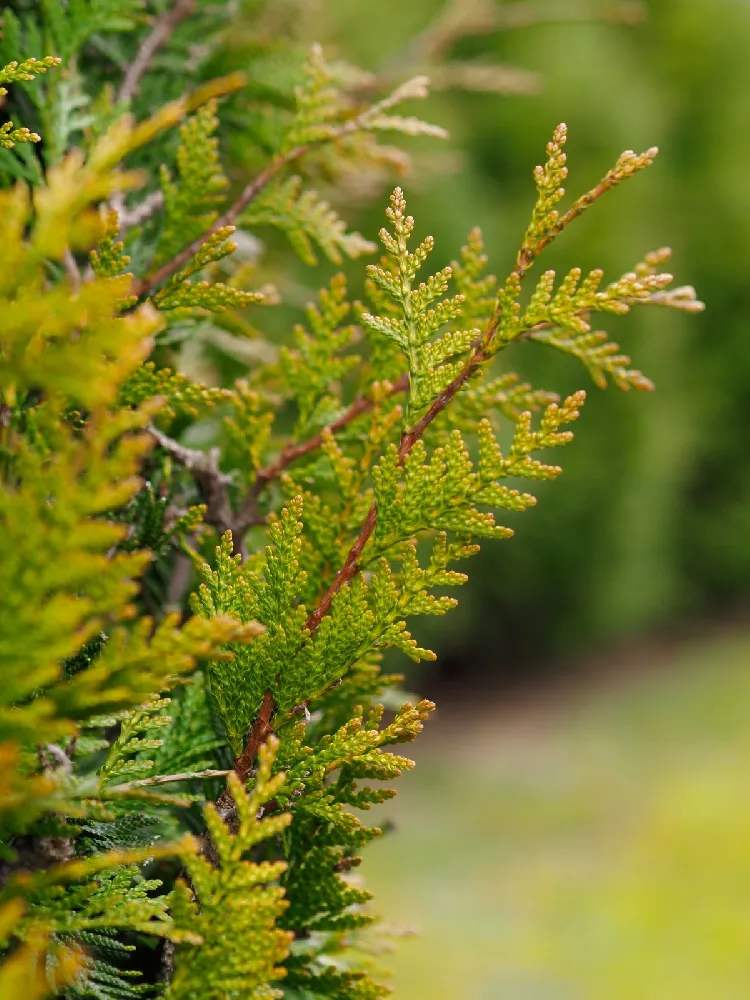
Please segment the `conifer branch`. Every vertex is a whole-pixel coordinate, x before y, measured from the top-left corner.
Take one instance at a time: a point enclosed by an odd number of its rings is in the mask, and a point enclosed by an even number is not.
[[[517,291],[524,277],[542,251],[565,229],[609,190],[653,162],[659,150],[654,147],[639,155],[628,150],[620,156],[615,165],[598,184],[576,200],[569,210],[561,215],[551,209],[564,193],[560,183],[567,174],[563,149],[567,136],[567,127],[562,123],[555,131],[552,143],[548,145],[548,165],[544,168],[537,168],[535,175],[540,196],[535,212],[512,271],[483,332],[473,345],[468,361],[453,379],[436,397],[421,418],[402,435],[397,455],[400,466],[429,427],[476,371],[492,355],[491,344],[503,316],[503,301],[508,292]],[[359,560],[377,525],[377,501],[370,507],[357,537],[327,591],[307,620],[305,627],[311,636],[315,634],[340,590],[353,579],[359,569]],[[408,259],[405,245],[400,242],[410,234],[413,220],[404,217],[405,204],[399,188],[395,190],[389,216],[395,223],[398,242],[387,234],[382,237],[392,255],[400,254],[399,266]],[[543,323],[534,323],[527,329],[512,329],[509,340],[529,336],[547,325]],[[693,291],[690,287],[678,290],[679,302],[684,298],[690,308],[700,308],[693,305]],[[420,251],[426,256],[431,247],[425,240],[412,259],[419,262]],[[658,304],[674,304],[674,290],[670,301],[661,300]],[[387,283],[389,277],[383,276],[382,281]]]
[[[465,366],[446,388],[436,398],[425,413],[412,428],[402,434],[398,452],[399,464],[403,462],[428,427],[447,406],[469,379],[489,356],[488,349],[497,328],[501,316],[497,307],[482,334],[478,340]],[[329,611],[333,600],[344,585],[351,581],[359,569],[359,560],[377,524],[377,503],[373,501],[358,535],[345,560],[325,594],[306,622],[306,628],[312,636],[316,633],[322,620]]]
[[[234,769],[243,784],[246,782],[261,746],[273,732],[270,723],[275,708],[275,704],[272,692],[268,689],[264,695],[258,714],[251,729],[247,742],[241,755],[235,761]]]
[[[286,446],[276,460],[269,465],[256,470],[254,483],[249,491],[235,520],[235,530],[239,535],[255,523],[264,523],[258,512],[258,500],[268,483],[279,477],[292,463],[321,447],[325,432],[337,433],[358,417],[370,411],[374,405],[372,397],[358,397],[343,414],[305,442],[297,444],[291,443]],[[387,395],[394,395],[407,390],[409,382],[408,375],[404,374],[392,386]]]
[[[174,5],[157,17],[151,31],[143,40],[132,63],[128,67],[116,98],[118,103],[129,104],[138,93],[142,78],[148,70],[156,53],[166,44],[177,25],[195,10],[194,0],[175,0]]]
[[[392,94],[339,125],[332,127],[319,137],[299,144],[274,158],[253,180],[248,183],[234,203],[207,228],[204,232],[181,251],[150,275],[135,281],[132,287],[132,294],[138,297],[150,294],[155,288],[186,265],[202,247],[204,243],[220,229],[233,225],[241,214],[282,170],[303,157],[314,148],[336,141],[376,125],[385,112],[401,101],[410,98],[421,98],[427,95],[428,78],[416,77],[395,90]],[[421,130],[438,137],[445,137],[448,133],[436,126],[425,127]]]
[[[546,167],[536,167],[535,176],[540,196],[533,219],[518,255],[511,276],[520,280],[532,266],[536,259],[553,241],[564,230],[607,192],[644,168],[651,165],[658,154],[658,147],[652,147],[641,154],[625,151],[598,184],[578,198],[570,208],[562,215],[551,209],[565,193],[560,185],[567,175],[566,160],[564,149],[567,138],[567,126],[562,122],[555,131],[552,141],[547,148],[549,158]]]
[[[201,248],[205,242],[219,230],[228,226],[232,226],[238,217],[280,171],[306,154],[311,149],[311,144],[303,144],[295,147],[285,154],[277,157],[251,181],[247,185],[236,200],[208,229],[172,258],[150,275],[135,282],[131,293],[139,297],[149,294],[159,285],[187,264]]]

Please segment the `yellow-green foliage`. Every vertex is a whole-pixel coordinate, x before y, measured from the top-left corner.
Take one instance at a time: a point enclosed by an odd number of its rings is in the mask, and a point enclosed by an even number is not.
[[[591,312],[618,313],[640,304],[698,309],[692,289],[670,290],[662,250],[601,291],[602,273],[572,270],[560,282],[548,271],[525,296],[523,282],[544,248],[605,191],[652,162],[654,154],[624,154],[603,181],[561,214],[565,129],[560,126],[536,175],[538,198],[514,268],[500,284],[487,273],[480,232],[472,230],[458,262],[421,275],[435,242],[421,237],[400,187],[391,196],[383,262],[363,268],[368,307],[350,301],[344,277],[334,277],[282,353],[260,340],[255,364],[233,385],[204,385],[178,366],[205,342],[221,346],[260,325],[241,314],[275,298],[260,280],[261,234],[279,228],[305,263],[314,263],[317,247],[333,262],[374,251],[310,185],[396,159],[375,137],[385,131],[443,137],[443,131],[395,108],[428,94],[424,76],[387,88],[383,99],[356,96],[362,76],[328,63],[317,46],[282,95],[253,92],[262,112],[253,125],[260,167],[235,185],[221,170],[219,104],[246,81],[238,74],[199,86],[146,115],[118,116],[122,105],[135,108],[157,52],[174,60],[185,45],[190,5],[177,4],[145,22],[143,13],[52,1],[39,7],[45,35],[66,59],[60,82],[35,106],[45,144],[43,160],[0,161],[0,619],[0,949],[0,986],[10,995],[127,1000],[161,983],[170,1000],[378,999],[384,990],[363,962],[356,935],[371,922],[367,892],[351,878],[363,846],[380,833],[352,812],[389,798],[393,790],[372,785],[398,777],[412,762],[390,748],[416,738],[433,705],[404,703],[396,677],[380,675],[380,658],[391,647],[418,661],[436,658],[411,635],[410,618],[447,613],[457,600],[444,592],[468,579],[454,564],[476,553],[479,540],[511,537],[508,521],[537,502],[518,482],[558,476],[546,452],[569,442],[585,393],[559,398],[490,369],[499,353],[533,339],[579,358],[598,384],[649,386],[618,348],[588,325]],[[99,83],[103,51],[116,53],[127,70],[116,97]],[[9,17],[6,28],[19,49],[42,38],[31,21]],[[49,58],[6,66],[4,80],[21,83],[56,61]],[[145,935],[162,939],[159,970],[145,960]]]
[[[42,59],[31,57],[20,62],[12,61],[0,69],[0,84],[32,81],[38,75],[45,73],[49,69],[59,65],[60,59],[53,56],[49,56]],[[0,147],[11,150],[16,144],[39,142],[41,137],[36,133],[31,131],[26,127],[14,127],[13,122],[6,122],[0,128]],[[6,96],[8,92],[6,87],[0,85],[0,98]]]
[[[281,964],[287,958],[294,935],[276,926],[287,905],[282,888],[274,884],[286,869],[285,861],[264,861],[257,863],[244,859],[255,846],[282,833],[292,821],[289,812],[258,818],[284,785],[284,772],[270,777],[277,741],[271,741],[260,751],[253,792],[249,796],[233,771],[228,778],[228,789],[237,814],[231,831],[212,803],[205,806],[204,815],[212,847],[210,857],[194,855],[187,858],[186,869],[192,892],[185,881],[178,881],[170,903],[177,924],[187,928],[202,940],[199,949],[188,945],[179,948],[175,960],[175,974],[167,996],[172,1000],[229,1000],[234,997],[263,1000],[282,994],[269,986],[286,974]]]
[[[50,284],[48,267],[96,229],[96,217],[87,206],[112,188],[113,174],[73,156],[50,174],[48,186],[38,189],[33,200],[21,184],[0,194],[2,324],[0,328],[3,488],[0,495],[1,584],[5,595],[0,613],[0,667],[3,679],[0,713],[4,789],[0,818],[7,866],[1,897],[17,910],[5,933],[6,944],[18,939],[40,954],[51,930],[69,937],[96,927],[129,927],[160,933],[172,924],[163,903],[147,894],[161,883],[142,879],[134,865],[158,855],[184,854],[190,841],[76,860],[67,823],[93,817],[114,819],[98,801],[110,772],[76,776],[73,763],[80,727],[103,729],[109,724],[103,715],[137,707],[195,665],[196,658],[215,655],[227,639],[246,640],[254,632],[227,618],[208,623],[196,619],[180,627],[178,615],[158,622],[135,615],[134,601],[149,553],[118,550],[127,530],[109,516],[139,490],[138,472],[152,441],[141,431],[152,413],[119,405],[122,386],[148,355],[159,321],[147,304],[124,316],[118,313],[128,278],[94,278],[77,288],[65,281]],[[85,644],[104,631],[105,642],[86,670],[68,667]],[[33,969],[14,971],[25,950],[19,951],[3,971],[7,983],[36,982]],[[55,956],[61,983],[79,963],[75,950]],[[41,822],[48,835],[33,850],[14,846]],[[23,873],[26,849],[42,867],[36,875]],[[47,239],[54,231],[68,240]],[[43,871],[53,859],[64,863]]]

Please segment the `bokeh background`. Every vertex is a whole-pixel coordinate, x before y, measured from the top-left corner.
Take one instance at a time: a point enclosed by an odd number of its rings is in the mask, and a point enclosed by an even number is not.
[[[585,386],[591,392],[573,444],[562,457],[565,476],[539,491],[539,506],[518,520],[514,540],[487,547],[473,565],[460,607],[425,636],[440,652],[440,665],[409,679],[414,687],[437,696],[439,715],[417,751],[419,766],[384,812],[399,832],[374,844],[363,870],[383,911],[420,936],[401,944],[391,960],[399,1000],[698,1000],[750,996],[750,422],[746,416],[750,394],[750,12],[749,0],[653,0],[643,3],[594,2],[378,0],[377,5],[330,0],[309,7],[294,30],[378,74],[408,74],[433,50],[445,84],[473,59],[495,68],[492,92],[451,85],[433,95],[426,114],[452,132],[445,148],[415,143],[415,169],[404,181],[412,213],[432,232],[446,261],[452,259],[471,225],[481,224],[496,273],[509,270],[534,198],[530,175],[556,122],[569,123],[569,188],[576,193],[592,186],[624,148],[662,147],[656,166],[608,197],[557,242],[547,266],[603,266],[612,278],[629,269],[649,250],[670,244],[679,282],[695,284],[708,309],[699,317],[639,311],[608,326],[658,388],[652,395],[598,391],[574,363],[531,348],[507,359],[535,384],[562,392]],[[362,208],[353,202],[346,214],[368,236],[380,226],[382,197]],[[450,33],[462,19],[477,30]]]
[[[430,146],[418,163],[451,152],[454,169],[417,170],[405,181],[411,212],[427,226],[448,260],[455,254],[471,224],[481,224],[493,267],[502,275],[509,270],[534,197],[530,175],[555,124],[567,121],[571,193],[585,190],[604,173],[620,150],[661,146],[656,166],[600,204],[551,249],[547,266],[601,266],[614,277],[633,266],[647,250],[669,244],[678,280],[696,285],[709,310],[700,318],[642,312],[609,325],[638,365],[658,384],[651,396],[592,390],[574,447],[564,456],[565,477],[543,492],[537,510],[517,522],[518,538],[506,546],[487,547],[462,610],[444,621],[443,660],[460,660],[462,682],[470,665],[479,674],[515,671],[519,661],[579,654],[603,644],[742,605],[750,580],[750,422],[745,418],[750,378],[749,322],[750,184],[747,180],[750,151],[750,4],[743,0],[655,0],[647,4],[516,2],[481,7],[528,9],[529,27],[465,36],[445,55],[447,61],[472,58],[533,73],[538,93],[501,96],[453,88],[430,99],[427,112],[452,132],[448,150]],[[359,4],[327,2],[328,42],[359,64],[376,70],[399,59],[404,39],[422,30],[444,5],[433,0],[381,1],[375,24],[365,18]],[[538,385],[565,391],[586,385],[578,366],[544,351],[520,350],[507,361]],[[369,234],[380,225],[380,198],[356,223]],[[467,0],[452,7],[467,17],[477,4]],[[635,23],[621,23],[615,15],[624,9]],[[565,23],[564,13],[592,20]]]

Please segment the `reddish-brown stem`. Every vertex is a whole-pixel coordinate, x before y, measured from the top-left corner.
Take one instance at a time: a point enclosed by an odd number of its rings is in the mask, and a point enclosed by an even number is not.
[[[511,274],[522,279],[539,255],[553,242],[556,237],[602,196],[633,174],[624,174],[613,167],[596,186],[578,198],[574,203],[540,239],[533,245],[524,245],[519,252],[515,266]],[[655,156],[656,150],[650,152]]]
[[[325,432],[335,433],[341,430],[357,418],[371,410],[375,404],[371,397],[360,397],[353,402],[343,414],[326,426],[323,430],[306,441],[298,444],[291,443],[286,446],[275,461],[269,465],[256,470],[255,479],[235,519],[235,530],[240,536],[249,527],[258,521],[258,501],[267,484],[280,476],[292,463],[319,448],[322,444]],[[404,374],[394,383],[388,394],[393,395],[405,391],[408,387],[408,375]]]
[[[497,327],[498,317],[497,311],[491,319],[463,369],[439,395],[416,424],[402,435],[398,451],[399,463],[403,462],[427,428],[446,407],[477,369],[488,357],[488,346]],[[322,620],[329,611],[333,600],[344,585],[351,581],[359,569],[359,560],[377,524],[377,504],[373,501],[358,535],[345,560],[327,591],[306,622],[306,628],[312,636],[316,633]]]
[[[355,576],[359,568],[358,561],[376,526],[377,518],[377,506],[374,501],[369,509],[358,536],[351,548],[344,564],[339,570],[326,593],[307,621],[305,626],[311,636],[316,633],[324,616],[328,613],[334,598],[341,588]]]
[[[253,724],[246,744],[241,755],[234,761],[234,769],[241,781],[245,783],[254,764],[259,748],[273,732],[270,723],[275,707],[272,691],[266,690],[258,714]]]
[[[489,355],[488,348],[497,327],[499,316],[496,310],[475,346],[468,361],[462,370],[434,401],[420,420],[409,430],[402,434],[398,451],[399,462],[403,462],[427,428],[445,408]],[[343,566],[339,570],[326,593],[309,617],[305,627],[311,636],[316,633],[322,620],[329,611],[333,600],[343,586],[353,579],[359,569],[359,560],[376,527],[377,519],[377,505],[374,501],[369,509],[356,540],[350,549]],[[270,722],[275,706],[272,693],[267,691],[242,754],[235,762],[235,770],[243,782],[247,779],[260,746],[271,732]],[[309,441],[300,454],[305,454],[321,443],[316,437]],[[404,376],[393,388],[394,392],[408,386],[408,376]],[[279,466],[273,474],[278,475],[284,466],[279,465],[286,451],[270,469]],[[353,415],[367,411],[363,400]],[[352,413],[356,403],[339,420]],[[299,457],[300,452],[296,451],[294,457]],[[339,422],[337,429],[345,424]],[[347,423],[355,416],[349,416]]]

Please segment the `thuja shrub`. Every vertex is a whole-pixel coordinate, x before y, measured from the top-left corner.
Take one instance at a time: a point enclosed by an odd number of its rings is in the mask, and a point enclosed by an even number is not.
[[[266,344],[243,378],[231,386],[199,384],[177,368],[178,351],[209,324],[233,337],[263,340],[264,307],[279,297],[261,281],[263,239],[269,226],[281,230],[303,262],[377,254],[375,241],[352,231],[312,185],[404,160],[381,134],[443,135],[401,105],[428,96],[425,77],[402,81],[386,94],[363,101],[362,77],[313,48],[285,93],[238,74],[199,84],[156,106],[174,84],[170,71],[191,58],[196,79],[217,11],[180,2],[148,16],[138,5],[52,0],[4,11],[1,78],[13,117],[0,129],[0,552],[0,834],[0,996],[123,999],[159,995],[171,1000],[282,997],[374,1000],[388,991],[371,965],[379,935],[358,872],[363,847],[381,831],[362,822],[361,811],[392,796],[391,781],[413,765],[399,747],[417,737],[433,705],[404,702],[397,677],[380,669],[388,647],[415,661],[435,659],[408,631],[412,618],[449,612],[479,542],[509,538],[503,515],[535,506],[526,483],[560,475],[548,452],[569,442],[585,393],[563,398],[521,382],[505,363],[529,341],[575,356],[598,386],[649,389],[649,381],[594,322],[595,314],[622,314],[637,306],[700,309],[691,288],[673,288],[663,249],[608,284],[600,271],[539,272],[545,249],[609,190],[651,165],[657,151],[625,152],[597,185],[564,207],[566,128],[558,126],[534,175],[537,196],[511,272],[500,280],[488,273],[480,231],[474,228],[450,265],[409,213],[401,187],[389,196],[378,261],[364,266],[354,301],[341,274],[324,287],[281,348]],[[262,165],[244,178],[224,176],[217,138],[219,102],[246,89],[247,134]]]

